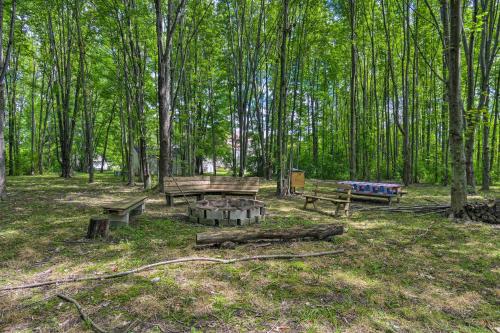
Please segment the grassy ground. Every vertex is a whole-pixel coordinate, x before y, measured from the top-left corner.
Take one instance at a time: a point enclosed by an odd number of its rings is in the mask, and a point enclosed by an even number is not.
[[[126,327],[137,318],[133,331],[170,332],[228,331],[281,332],[488,332],[500,326],[499,289],[499,229],[483,224],[457,224],[437,215],[418,216],[365,211],[354,213],[351,218],[333,218],[327,214],[302,210],[303,198],[295,197],[279,200],[274,197],[274,183],[263,183],[259,197],[267,203],[270,215],[265,222],[266,227],[284,228],[294,225],[337,222],[345,225],[349,231],[330,242],[307,242],[279,243],[267,247],[239,246],[234,250],[213,249],[198,251],[192,249],[195,233],[211,229],[185,222],[180,214],[185,212],[187,206],[180,204],[169,210],[160,194],[151,193],[147,203],[147,211],[129,226],[113,233],[111,240],[86,243],[70,242],[84,237],[89,217],[100,212],[100,204],[133,195],[141,189],[124,187],[113,175],[97,175],[96,184],[87,185],[83,174],[67,181],[53,175],[9,178],[8,200],[0,203],[0,287],[73,275],[110,273],[165,259],[195,255],[229,258],[247,255],[306,252],[345,249],[344,255],[287,261],[248,262],[225,266],[196,263],[174,265],[113,280],[86,282],[4,293],[0,293],[0,332],[61,331],[78,332],[90,330],[79,318],[73,306],[58,299],[55,294],[59,292],[75,297],[98,324],[106,328]],[[449,189],[433,186],[411,186],[401,204],[447,202]],[[486,196],[499,197],[499,186]],[[324,211],[333,211],[331,206],[319,204]]]

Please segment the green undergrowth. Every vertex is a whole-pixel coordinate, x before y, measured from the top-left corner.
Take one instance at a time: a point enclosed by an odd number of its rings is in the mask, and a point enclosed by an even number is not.
[[[277,199],[273,182],[263,182],[259,196],[267,205],[269,214],[262,226],[269,228],[279,228],[326,223],[343,224],[347,232],[328,241],[314,242],[280,242],[266,246],[242,245],[233,249],[193,249],[196,233],[213,229],[187,222],[183,215],[187,206],[180,201],[172,208],[166,207],[164,197],[152,191],[148,192],[146,211],[128,226],[113,230],[108,240],[83,241],[89,217],[101,213],[101,204],[137,195],[141,192],[140,186],[126,187],[117,176],[97,173],[95,184],[87,184],[85,175],[78,175],[67,181],[54,175],[8,178],[8,199],[0,203],[0,287],[86,274],[106,274],[125,270],[163,260],[190,256],[228,258],[262,254],[314,252],[343,249],[340,255],[284,261],[253,261],[228,265],[197,263],[176,264],[111,280],[92,281],[4,293],[0,293],[0,331],[26,332],[37,331],[89,332],[91,328],[80,320],[74,307],[54,296],[57,292],[69,295],[78,301],[96,323],[105,328],[129,328],[137,332],[181,331],[188,332],[248,331],[301,332],[487,332],[500,326],[500,316],[498,312],[499,248],[498,229],[490,225],[474,223],[456,223],[436,214],[418,215],[356,209],[383,206],[384,202],[354,202],[352,218],[332,217],[334,207],[320,202],[318,211],[302,209],[304,199],[299,196]],[[428,185],[412,185],[400,205],[447,203],[449,188]],[[495,185],[490,192],[479,194],[471,200],[499,197],[499,187]]]

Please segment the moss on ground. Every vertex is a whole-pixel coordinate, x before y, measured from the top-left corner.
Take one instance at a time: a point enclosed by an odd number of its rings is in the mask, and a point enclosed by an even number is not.
[[[355,212],[351,218],[334,218],[328,214],[302,209],[303,199],[299,197],[280,199],[274,198],[274,182],[263,182],[259,196],[267,203],[269,214],[264,226],[279,228],[320,223],[341,223],[347,227],[347,233],[328,242],[303,242],[279,243],[264,247],[244,245],[232,250],[221,249],[193,250],[195,234],[211,228],[192,224],[181,218],[187,207],[180,202],[173,208],[167,208],[162,196],[152,191],[148,193],[147,210],[128,227],[113,231],[110,241],[78,242],[85,234],[89,217],[100,213],[100,205],[106,201],[118,200],[140,192],[140,187],[126,187],[112,174],[97,174],[96,183],[88,185],[84,174],[65,181],[54,175],[8,178],[8,200],[0,203],[0,287],[9,285],[82,274],[106,274],[165,259],[196,255],[228,258],[249,255],[322,251],[343,248],[346,253],[337,256],[285,261],[247,262],[224,266],[198,263],[177,264],[113,280],[93,281],[5,293],[0,293],[0,331],[60,331],[79,332],[91,329],[80,320],[73,306],[54,297],[59,292],[74,296],[100,326],[108,328],[126,327],[136,319],[132,331],[182,331],[195,332],[216,331],[327,332],[365,332],[376,331],[399,332],[488,332],[500,326],[498,307],[500,271],[498,266],[500,250],[498,229],[489,225],[472,223],[458,224],[435,214],[420,215],[371,211]],[[449,189],[428,185],[410,186],[401,204],[447,202]],[[491,192],[481,193],[476,197],[498,197],[500,188],[496,185]],[[319,206],[323,212],[332,212],[334,208],[322,202]],[[355,202],[354,207],[375,205],[369,202]]]

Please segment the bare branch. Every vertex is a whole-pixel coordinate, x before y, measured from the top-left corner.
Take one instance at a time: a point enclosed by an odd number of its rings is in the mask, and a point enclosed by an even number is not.
[[[9,291],[13,290],[34,288],[44,286],[58,284],[78,282],[84,281],[112,279],[138,273],[144,271],[160,266],[188,262],[208,262],[222,264],[230,264],[240,262],[258,260],[289,259],[324,256],[337,254],[345,252],[342,250],[338,250],[334,251],[330,251],[313,253],[293,254],[277,254],[253,256],[231,259],[223,259],[207,257],[191,257],[175,259],[157,262],[152,264],[141,266],[137,268],[126,271],[101,276],[95,275],[77,277],[73,277],[36,283],[1,288],[0,291]]]

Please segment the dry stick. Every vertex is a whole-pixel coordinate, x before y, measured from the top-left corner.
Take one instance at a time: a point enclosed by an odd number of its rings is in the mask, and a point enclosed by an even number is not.
[[[86,322],[97,332],[102,333],[106,333],[107,331],[100,327],[92,321],[90,317],[84,312],[82,306],[74,299],[68,296],[58,293],[57,296],[65,301],[72,303],[75,305],[82,319]]]
[[[130,270],[107,275],[97,276],[95,275],[79,277],[68,278],[56,280],[51,280],[43,282],[7,287],[1,288],[0,291],[8,291],[12,290],[33,288],[50,285],[95,280],[101,280],[117,278],[151,269],[155,267],[171,264],[196,261],[217,263],[224,264],[230,264],[238,262],[257,260],[288,259],[323,256],[343,253],[343,250],[337,250],[335,251],[330,251],[313,253],[295,254],[286,254],[264,255],[253,256],[231,259],[224,259],[205,257],[191,257],[175,259],[157,262],[152,264],[146,265]]]

